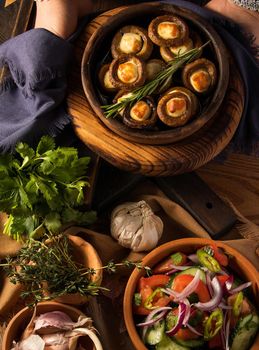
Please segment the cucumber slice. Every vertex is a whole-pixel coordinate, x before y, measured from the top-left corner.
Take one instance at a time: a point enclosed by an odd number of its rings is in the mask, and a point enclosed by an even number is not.
[[[180,345],[175,342],[169,337],[165,334],[164,335],[161,341],[161,342],[158,343],[155,348],[157,350],[189,350],[190,348],[183,346]]]
[[[148,328],[145,338],[145,343],[146,343],[150,345],[155,345],[159,343],[162,339],[165,332],[165,321],[163,320],[154,324],[152,327]]]
[[[190,275],[195,276],[195,275],[198,269],[199,271],[200,269],[200,278],[206,285],[206,279],[205,272],[201,269],[197,267],[192,267],[190,268],[180,272],[179,275],[187,274]]]
[[[167,315],[166,318],[165,322],[166,324],[166,331],[168,331],[172,329],[176,324],[178,319],[178,315],[173,314],[171,310]]]
[[[184,346],[190,348],[198,348],[202,347],[205,343],[204,339],[200,339],[184,340],[173,337],[173,340],[178,344],[182,346]]]
[[[240,320],[233,331],[234,333],[232,337],[232,343],[230,349],[231,350],[248,350],[252,344],[259,328],[259,318],[257,314],[249,314]]]

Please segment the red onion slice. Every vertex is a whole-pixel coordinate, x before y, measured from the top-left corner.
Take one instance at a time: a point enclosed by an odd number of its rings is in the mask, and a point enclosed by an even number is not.
[[[243,284],[242,284],[235,288],[230,290],[229,291],[230,294],[234,294],[239,292],[247,288],[252,285],[252,282],[247,282]]]
[[[190,317],[191,311],[191,305],[188,299],[187,298],[183,300],[183,302],[186,306],[186,310],[185,315],[183,322],[183,325],[186,325],[188,322]]]
[[[199,260],[196,254],[190,254],[192,255],[188,255],[188,259],[192,261],[194,263],[198,263],[199,265]]]
[[[179,302],[177,301],[181,301],[187,297],[196,290],[197,287],[200,281],[200,270],[197,270],[197,271],[193,279],[184,289],[181,293],[177,293],[175,298],[174,301]],[[175,291],[174,293],[176,293]]]
[[[225,283],[225,286],[227,290],[227,291],[231,290],[234,280],[234,276],[232,275],[231,274]]]
[[[180,303],[178,307],[178,317],[177,322],[173,327],[173,328],[165,332],[170,336],[172,336],[177,333],[177,332],[181,327],[182,326],[186,311],[186,305],[184,303]]]
[[[213,291],[213,295],[211,300],[207,302],[203,303],[199,302],[194,304],[194,306],[201,310],[206,311],[210,311],[217,307],[220,303],[222,299],[223,295],[223,291],[217,277],[214,277],[212,280],[211,284]]]
[[[161,307],[152,311],[147,317],[144,323],[148,323],[148,325],[143,325],[143,323],[138,324],[135,326],[143,327],[142,338],[144,342],[146,334],[146,333],[149,327],[160,320],[164,317],[167,311],[173,309],[170,307]],[[162,313],[156,318],[153,320],[152,320],[155,315],[160,312]],[[152,321],[152,323],[151,324],[148,322]],[[163,313],[165,314],[161,315]]]
[[[190,330],[192,332],[199,336],[203,336],[203,334],[199,332],[193,327],[187,323],[187,325],[186,325]]]
[[[159,321],[163,318],[167,311],[167,310],[171,310],[173,308],[169,307],[167,308],[169,309],[162,311],[160,309],[161,313],[159,313],[156,317],[152,317],[152,318],[148,320],[147,318],[146,321],[141,323],[136,324],[137,327],[154,326],[152,325]],[[149,317],[151,314],[150,312]],[[155,316],[157,314],[156,312]]]
[[[221,309],[230,310],[232,309],[232,306],[229,306],[222,302],[218,305]]]
[[[165,288],[167,289],[161,289],[161,293],[162,292],[170,296],[173,296],[175,298],[179,296],[177,295],[181,294],[174,291],[169,288]]]
[[[230,320],[229,318],[226,325],[225,338],[226,336],[225,349],[228,350],[229,350],[229,341],[230,325]]]
[[[211,298],[213,294],[213,290],[211,284],[212,280],[211,282],[211,273],[208,271],[207,270],[205,277],[206,275],[206,284],[208,288]]]
[[[171,264],[172,270],[170,270],[164,274],[169,275],[170,275],[178,271],[182,271],[186,270],[190,268],[190,265],[188,265],[180,266]]]

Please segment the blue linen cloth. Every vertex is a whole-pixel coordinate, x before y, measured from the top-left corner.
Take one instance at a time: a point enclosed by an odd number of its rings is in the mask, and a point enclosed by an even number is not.
[[[42,135],[47,134],[55,137],[65,126],[71,122],[71,118],[66,111],[64,101],[67,85],[67,71],[71,60],[73,47],[70,43],[43,29],[33,29],[15,37],[7,41],[0,46],[0,66],[7,65],[10,71],[10,75],[4,79],[0,86],[0,151],[7,151],[13,149],[16,143],[21,140],[31,143],[36,142]]]
[[[11,75],[3,81],[0,87],[0,152],[11,150],[17,142],[21,140],[31,143],[37,141],[42,134],[58,135],[70,122],[70,118],[66,111],[64,102],[67,84],[66,77],[72,55],[72,45],[68,42],[43,29],[33,29],[7,41],[0,46],[0,66],[5,64],[9,67]],[[259,154],[259,104],[257,100],[259,88],[259,74],[258,63],[253,53],[248,39],[243,34],[238,26],[228,21],[223,17],[192,3],[181,0],[168,0],[169,3],[192,10],[214,25],[235,59],[244,81],[246,93],[245,100],[245,107],[242,119],[232,142],[233,149],[247,153]]]

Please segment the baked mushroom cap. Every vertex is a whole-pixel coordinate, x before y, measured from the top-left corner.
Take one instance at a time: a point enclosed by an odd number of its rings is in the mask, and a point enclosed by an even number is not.
[[[144,84],[145,80],[145,66],[144,61],[137,57],[133,55],[125,55],[117,58],[113,60],[111,64],[109,69],[110,79],[113,85],[118,88],[129,91]]]
[[[132,95],[132,93],[127,91],[121,90],[116,94],[116,95],[113,100],[113,103],[116,103],[121,102],[126,99],[131,97]],[[118,111],[119,116],[121,116],[122,118],[125,108],[123,108]]]
[[[166,66],[166,64],[160,59],[152,59],[146,62],[146,81],[148,82],[154,79],[160,71],[162,71]]]
[[[180,45],[168,46],[169,47],[163,46],[160,47],[160,53],[163,59],[167,62],[171,61],[172,60],[177,56],[180,54],[183,54],[190,50],[194,48],[198,48],[202,46],[202,42],[200,37],[197,33],[193,32],[192,32],[185,42]]]
[[[154,18],[149,25],[148,30],[148,34],[150,38],[153,42],[159,46],[169,46],[180,45],[185,42],[189,35],[189,29],[185,21],[178,17],[173,15],[165,15]]]
[[[152,52],[153,48],[153,42],[149,39],[147,30],[143,28],[134,25],[130,25],[122,28],[116,33],[112,41],[111,50],[113,58],[116,58],[122,55],[128,54],[132,54],[137,56],[145,60],[149,58]]]
[[[196,96],[189,90],[185,88],[181,87],[173,87],[164,94],[158,102],[157,111],[159,119],[165,124],[171,127],[176,127],[185,125],[193,116],[197,113],[199,104]]]
[[[102,88],[107,92],[113,93],[119,90],[115,87],[110,79],[109,69],[110,65],[111,64],[104,64],[99,71],[98,76],[99,81]]]
[[[156,122],[158,118],[157,117],[156,105],[152,97],[148,96],[146,96],[141,100],[126,108],[123,114],[123,123],[128,126],[132,128],[142,129],[149,128],[155,125]]]
[[[204,58],[200,58],[190,63],[185,66],[182,72],[182,78],[184,86],[193,91],[197,93],[202,94],[210,92],[214,87],[217,81],[217,72],[214,63]]]

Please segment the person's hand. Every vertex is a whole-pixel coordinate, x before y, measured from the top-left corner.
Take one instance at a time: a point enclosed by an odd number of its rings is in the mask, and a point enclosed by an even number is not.
[[[248,33],[252,33],[255,38],[255,44],[259,46],[259,12],[253,11],[237,5],[231,0],[210,0],[205,6],[211,10],[212,10],[221,14],[235,22]]]
[[[37,0],[37,11],[35,24],[35,28],[43,28],[48,30],[58,36],[65,39],[69,37],[75,30],[77,26],[78,18],[82,17],[91,11],[92,5],[92,0]]]

